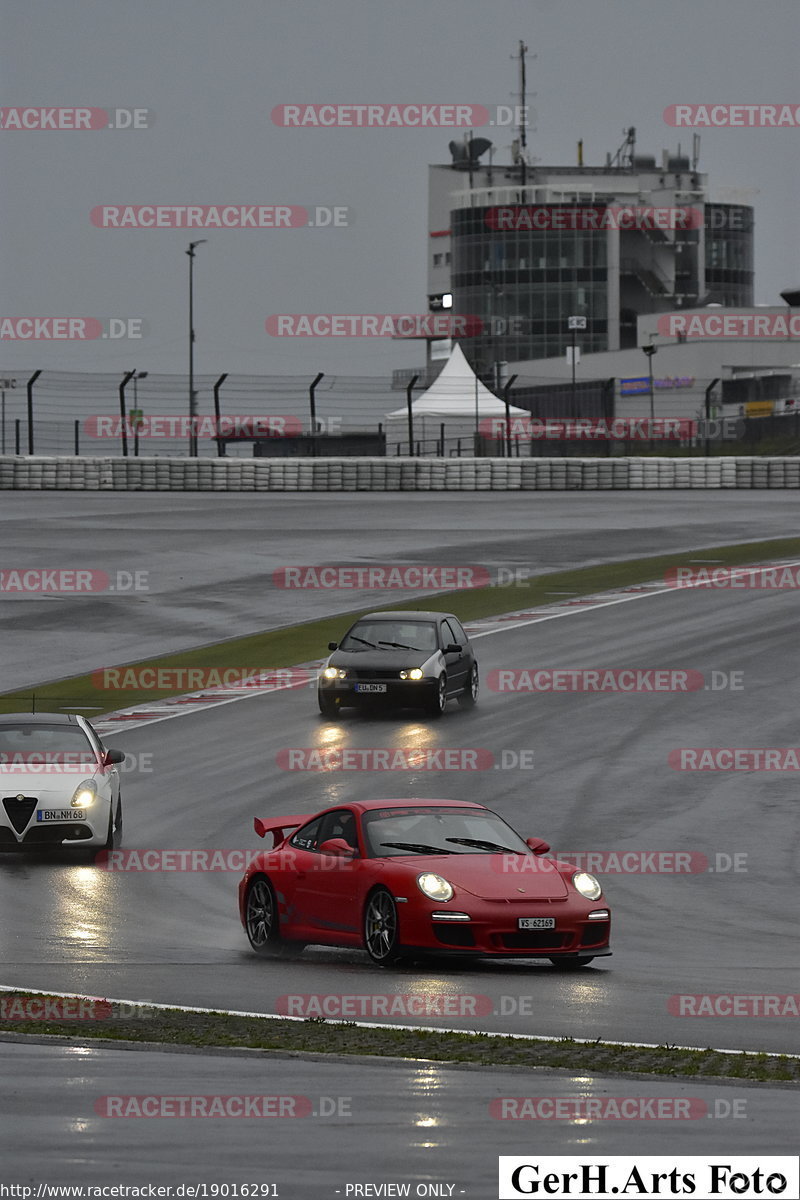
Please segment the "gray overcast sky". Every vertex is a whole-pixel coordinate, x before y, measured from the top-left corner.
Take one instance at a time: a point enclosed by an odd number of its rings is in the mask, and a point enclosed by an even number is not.
[[[133,131],[1,133],[3,313],[13,316],[142,317],[150,329],[142,341],[4,344],[2,374],[33,369],[187,371],[187,244],[207,235],[196,257],[196,370],[296,375],[316,371],[377,376],[424,361],[423,346],[375,339],[275,339],[264,332],[270,313],[425,312],[427,165],[448,160],[452,129],[287,129],[274,126],[269,115],[276,104],[310,102],[514,103],[517,86],[515,55],[520,37],[529,46],[528,81],[536,117],[528,148],[544,164],[572,163],[581,136],[588,165],[601,165],[623,140],[623,128],[636,125],[639,154],[691,146],[691,132],[666,127],[661,113],[671,103],[799,103],[799,0],[442,0],[290,0],[135,0],[5,0],[1,105],[143,107],[156,113],[153,129]],[[756,302],[777,304],[783,287],[800,284],[798,216],[800,128],[704,130],[699,167],[710,174],[713,193],[756,205]],[[108,230],[92,227],[88,213],[97,204],[348,204],[355,212],[348,229],[240,230]],[[497,144],[496,162],[507,162],[510,131],[484,130]]]

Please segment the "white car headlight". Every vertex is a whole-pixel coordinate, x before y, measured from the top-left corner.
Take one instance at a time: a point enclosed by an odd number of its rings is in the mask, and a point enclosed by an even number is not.
[[[421,680],[424,675],[422,669],[418,668],[400,671],[400,679]]]
[[[330,680],[338,678],[342,679],[347,677],[347,672],[345,669],[341,669],[329,666],[323,670],[323,677]]]
[[[580,894],[586,898],[592,900],[598,899],[602,893],[601,885],[594,875],[584,872],[578,872],[573,875],[572,880],[573,885]]]
[[[418,876],[417,883],[421,891],[428,897],[435,900],[444,902],[450,900],[454,893],[451,884],[440,875],[433,873],[423,873]]]
[[[84,808],[92,806],[97,798],[97,792],[95,784],[92,780],[85,780],[76,788],[71,801],[71,807]]]

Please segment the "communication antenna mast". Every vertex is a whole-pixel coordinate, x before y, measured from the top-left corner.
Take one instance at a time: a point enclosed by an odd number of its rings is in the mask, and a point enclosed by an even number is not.
[[[607,166],[614,167],[631,168],[633,164],[633,160],[635,152],[636,136],[636,132],[635,127],[631,127],[623,131],[625,134],[625,140],[613,157],[607,155]]]
[[[526,89],[526,68],[525,57],[528,48],[520,38],[519,45],[520,101],[520,113],[519,136],[520,148],[519,155],[521,166],[521,181],[523,189],[526,184],[527,156]]]

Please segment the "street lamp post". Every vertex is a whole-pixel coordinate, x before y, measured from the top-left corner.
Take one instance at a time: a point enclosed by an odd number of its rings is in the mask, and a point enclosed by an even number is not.
[[[17,382],[16,378],[3,378],[0,382],[2,389],[2,416],[1,420],[2,430],[2,454],[5,455],[6,451],[6,388],[12,389],[16,388]]]
[[[140,371],[136,370],[133,374],[134,396],[134,409],[130,416],[134,431],[134,457],[139,457],[139,429],[142,422],[142,416],[138,406],[138,402],[137,383],[139,379],[144,379],[149,375],[149,371]]]
[[[577,353],[576,334],[578,330],[585,330],[587,326],[587,317],[577,316],[568,316],[568,330],[572,333],[571,343],[571,390],[572,412],[573,419],[577,414],[575,413],[576,397],[576,359]]]
[[[189,243],[189,248],[185,252],[189,257],[190,261],[189,266],[189,417],[190,421],[189,454],[192,458],[197,456],[197,446],[196,423],[197,410],[196,395],[194,387],[194,350],[195,336],[193,322],[193,266],[196,247],[207,242],[206,238]]]
[[[650,415],[651,425],[654,421],[654,387],[652,357],[657,351],[658,347],[652,344],[646,346],[642,346],[642,350],[648,358],[649,402],[650,400]]]

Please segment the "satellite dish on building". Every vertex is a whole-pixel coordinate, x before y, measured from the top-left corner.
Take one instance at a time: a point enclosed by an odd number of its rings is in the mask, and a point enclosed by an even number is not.
[[[484,137],[477,138],[466,138],[461,142],[453,141],[449,143],[453,166],[465,170],[471,167],[476,167],[481,156],[492,147],[493,143]]]

